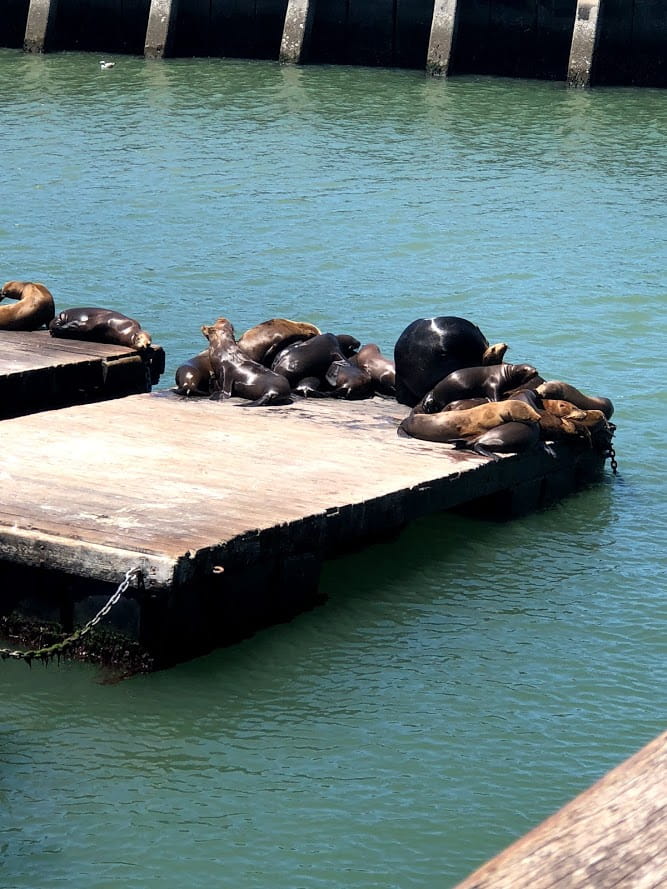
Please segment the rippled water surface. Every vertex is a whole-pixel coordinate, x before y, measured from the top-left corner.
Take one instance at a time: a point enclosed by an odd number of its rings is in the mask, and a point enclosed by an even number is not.
[[[203,348],[200,326],[225,313],[240,331],[271,316],[295,317],[378,344],[387,352],[407,323],[422,315],[457,314],[478,322],[490,340],[510,342],[508,358],[615,400],[619,473],[539,514],[501,525],[446,516],[416,522],[398,540],[328,564],[322,578],[327,604],[238,645],[165,672],[106,686],[91,666],[0,663],[0,881],[4,889],[235,887],[241,889],[316,887],[449,887],[665,728],[665,412],[667,101],[664,91],[624,89],[568,92],[561,84],[477,79],[430,80],[415,72],[334,68],[281,68],[271,63],[117,58],[114,70],[100,72],[97,56],[67,54],[33,58],[0,51],[1,252],[4,277],[46,282],[60,308],[101,303],[140,318],[167,352],[166,388],[178,363]]]

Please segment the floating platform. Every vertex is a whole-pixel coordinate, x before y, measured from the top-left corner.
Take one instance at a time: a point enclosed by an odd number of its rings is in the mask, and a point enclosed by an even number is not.
[[[164,350],[154,345],[142,356],[137,350],[121,346],[54,337],[45,329],[36,331],[0,331],[0,419],[76,404],[150,391],[158,382],[165,366]]]
[[[455,889],[591,889],[595,887],[625,887],[635,889],[657,889],[667,884],[667,808],[665,804],[665,789],[667,777],[667,732],[664,732],[553,815],[464,880]]]
[[[605,456],[579,443],[557,445],[555,459],[542,451],[502,457],[498,462],[443,445],[397,436],[397,425],[409,410],[392,399],[375,398],[359,401],[307,398],[282,407],[248,407],[240,398],[221,402],[176,396],[173,392],[154,392],[5,420],[0,425],[3,453],[0,499],[0,572],[7,574],[0,600],[0,615],[14,611],[56,621],[66,632],[89,618],[130,569],[139,569],[144,580],[110,615],[161,666],[194,656],[317,604],[321,562],[337,553],[387,538],[420,516],[467,505],[481,507],[483,514],[509,517],[556,500],[600,474]]]

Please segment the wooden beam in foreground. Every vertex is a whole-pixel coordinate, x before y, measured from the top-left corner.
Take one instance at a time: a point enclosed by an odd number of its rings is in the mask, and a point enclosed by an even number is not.
[[[665,732],[545,821],[465,879],[455,889],[597,889],[661,889],[667,885],[667,732]]]

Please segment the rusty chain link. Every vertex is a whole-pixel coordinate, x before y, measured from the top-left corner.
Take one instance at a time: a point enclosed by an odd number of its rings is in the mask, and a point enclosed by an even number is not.
[[[119,601],[130,585],[132,579],[136,577],[139,587],[143,586],[143,576],[139,568],[132,568],[127,571],[123,580],[117,589],[98,613],[83,626],[77,630],[64,640],[47,647],[25,651],[6,649],[0,649],[0,657],[4,660],[11,658],[25,660],[30,666],[33,659],[39,659],[46,662],[51,658],[58,656],[65,650],[77,642],[98,624],[112,609]]]

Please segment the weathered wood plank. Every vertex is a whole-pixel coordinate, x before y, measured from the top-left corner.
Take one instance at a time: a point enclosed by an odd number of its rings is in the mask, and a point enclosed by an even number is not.
[[[155,392],[3,421],[0,425],[0,442],[4,456],[0,473],[0,558],[25,564],[45,564],[96,579],[108,579],[127,555],[126,571],[141,553],[154,567],[153,583],[166,586],[216,559],[216,564],[253,559],[258,546],[264,556],[297,552],[326,553],[347,538],[389,529],[418,516],[567,468],[574,458],[566,447],[557,461],[541,453],[504,459],[497,464],[441,445],[398,437],[395,428],[407,409],[390,400],[377,399],[355,402],[324,399],[298,401],[286,407],[248,408],[238,399],[222,403]],[[88,546],[93,555],[81,557]]]
[[[144,357],[135,350],[122,346],[52,337],[47,330],[34,331],[0,331],[0,418],[13,417],[41,410],[146,391],[158,382],[164,368],[164,351],[159,347],[152,347]]]
[[[667,884],[667,731],[617,767],[541,824],[457,885],[457,889],[586,889],[590,887],[631,887],[635,889],[657,889]]]

